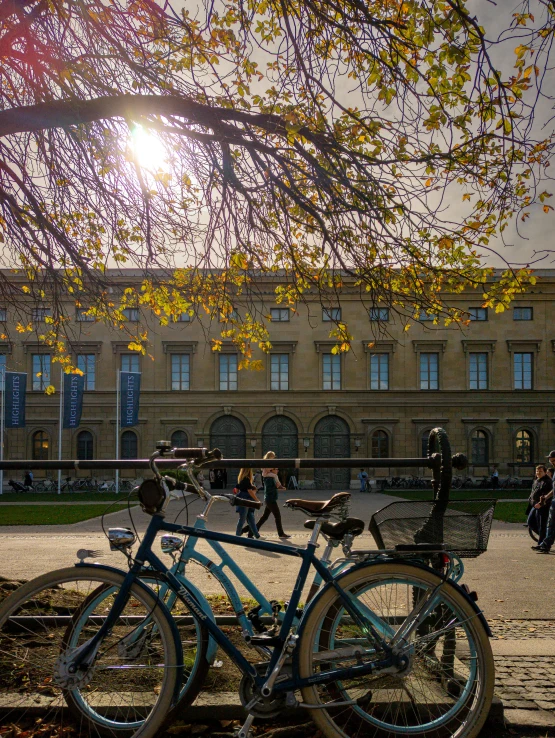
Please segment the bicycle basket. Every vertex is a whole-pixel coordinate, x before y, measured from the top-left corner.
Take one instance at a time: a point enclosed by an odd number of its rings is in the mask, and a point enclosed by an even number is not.
[[[393,549],[400,544],[445,544],[446,549],[462,557],[476,557],[487,549],[496,501],[495,499],[470,499],[472,500],[434,501],[401,501],[391,503],[374,514],[370,520],[369,529],[380,549]]]

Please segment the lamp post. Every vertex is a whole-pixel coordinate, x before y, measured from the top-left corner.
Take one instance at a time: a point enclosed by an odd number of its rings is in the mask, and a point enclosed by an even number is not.
[[[310,439],[306,437],[303,440],[303,444],[305,453],[305,457],[307,456],[309,445],[310,447]]]
[[[357,436],[354,440],[355,447],[355,451],[357,454],[359,450],[361,445],[361,439],[358,437]]]
[[[204,439],[200,437],[197,437],[197,445],[200,449],[201,448],[204,446]]]
[[[253,457],[255,456],[255,452],[257,444],[257,440],[255,439],[251,439],[250,443]]]

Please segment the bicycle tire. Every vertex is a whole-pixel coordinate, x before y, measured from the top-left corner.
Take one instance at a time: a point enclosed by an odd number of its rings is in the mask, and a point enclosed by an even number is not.
[[[118,589],[125,577],[125,573],[92,566],[63,569],[45,574],[23,585],[5,600],[0,607],[0,692],[12,709],[20,713],[46,696],[55,698],[46,707],[47,715],[55,712],[57,721],[65,721],[64,714],[59,712],[61,701],[71,692],[80,694],[79,735],[152,738],[158,734],[172,705],[177,686],[180,646],[176,644],[171,620],[165,609],[150,590],[135,583],[131,588],[129,601],[120,618],[103,641],[92,666],[80,679],[80,684],[67,685],[67,673],[63,674],[63,659],[70,651],[67,645],[67,630],[75,611],[93,589],[102,586]],[[126,636],[135,631],[146,613],[153,624],[150,641],[147,634],[134,654],[126,650]],[[106,609],[88,624],[86,635],[90,637],[98,628]]]
[[[203,688],[210,665],[207,659],[209,636],[206,626],[195,614],[191,612],[179,598],[175,598],[171,612],[179,632],[182,646],[184,670],[177,702],[168,714],[168,722],[175,718],[182,716],[186,708],[191,705]],[[110,589],[101,585],[89,595],[80,608],[79,612],[74,616],[66,634],[66,639],[72,641],[78,637],[81,624],[89,611],[103,611],[102,601],[113,595]],[[160,590],[163,583],[157,573],[145,571],[140,576],[141,581],[154,591],[157,602],[163,597],[166,605],[171,590],[162,595]],[[80,709],[72,693],[66,695],[66,702],[76,716]],[[176,621],[176,615],[179,619],[183,615],[193,618],[192,628],[187,622]]]
[[[440,591],[440,601],[427,618],[439,613],[435,622],[436,630],[423,636],[418,629],[408,637],[413,650],[406,674],[369,674],[356,679],[332,682],[324,686],[312,685],[301,689],[304,703],[319,706],[311,711],[313,720],[327,738],[349,738],[360,735],[370,735],[374,738],[406,736],[433,738],[475,738],[486,720],[493,696],[494,682],[494,662],[487,632],[474,608],[455,585],[446,582]],[[366,653],[368,660],[378,660],[386,653],[370,639],[368,629],[359,628],[346,614],[336,590],[330,587],[324,590],[307,613],[297,649],[298,670],[301,678],[309,678],[320,672],[360,664]],[[412,609],[411,593],[428,593],[443,580],[430,569],[403,563],[391,562],[371,565],[347,572],[337,583],[362,604],[380,616],[384,634],[397,628],[401,617],[406,618]],[[352,656],[332,654],[334,650],[353,644],[357,646]],[[468,660],[462,661],[464,651],[463,635],[468,641]],[[455,623],[455,629],[444,630],[451,621]]]
[[[529,524],[528,527],[528,532],[533,541],[538,542],[539,542],[539,537],[538,533],[533,530]]]

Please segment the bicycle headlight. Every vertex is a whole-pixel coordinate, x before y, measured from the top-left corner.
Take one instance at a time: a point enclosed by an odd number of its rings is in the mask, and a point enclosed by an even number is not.
[[[164,534],[161,538],[161,548],[163,553],[170,554],[177,551],[182,548],[184,542],[182,538],[171,534]]]
[[[110,543],[110,548],[112,551],[130,548],[134,543],[136,539],[135,533],[131,530],[127,528],[108,528],[108,539]]]

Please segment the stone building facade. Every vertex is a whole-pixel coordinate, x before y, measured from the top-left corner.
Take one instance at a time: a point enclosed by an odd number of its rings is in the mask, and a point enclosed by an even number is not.
[[[538,272],[538,283],[501,315],[480,307],[480,294],[462,294],[451,299],[474,316],[468,328],[435,326],[431,320],[414,324],[405,332],[392,311],[363,303],[358,292],[345,286],[339,304],[323,307],[316,299],[295,313],[275,304],[272,285],[259,285],[261,309],[270,316],[271,355],[264,357],[264,371],[237,371],[237,351],[224,341],[221,352],[211,351],[210,337],[218,337],[222,326],[201,317],[164,327],[150,323],[149,357],[128,351],[128,339],[76,312],[72,349],[88,381],[80,430],[63,430],[63,458],[115,458],[116,435],[116,377],[118,368],[142,372],[142,392],[138,426],[120,431],[120,456],[130,458],[147,456],[160,438],[171,438],[175,444],[219,446],[227,457],[259,457],[271,447],[282,457],[371,457],[422,456],[424,439],[432,426],[446,426],[454,450],[468,454],[472,476],[488,475],[496,462],[501,472],[530,474],[530,464],[545,457],[555,445],[554,379],[555,375],[555,269]],[[45,396],[41,384],[60,385],[60,366],[49,362],[49,351],[37,341],[47,302],[32,313],[38,335],[16,333],[12,308],[0,308],[6,327],[6,338],[0,342],[0,358],[9,370],[28,371],[27,428],[5,431],[5,458],[57,458],[59,395]],[[329,332],[338,309],[356,338],[352,351],[336,357]],[[357,469],[315,472],[318,487],[344,488]],[[369,468],[371,475],[397,474],[396,468],[376,470]],[[139,276],[129,272],[119,278],[129,285]],[[130,322],[138,316],[129,310]],[[309,470],[302,477],[314,478]]]

